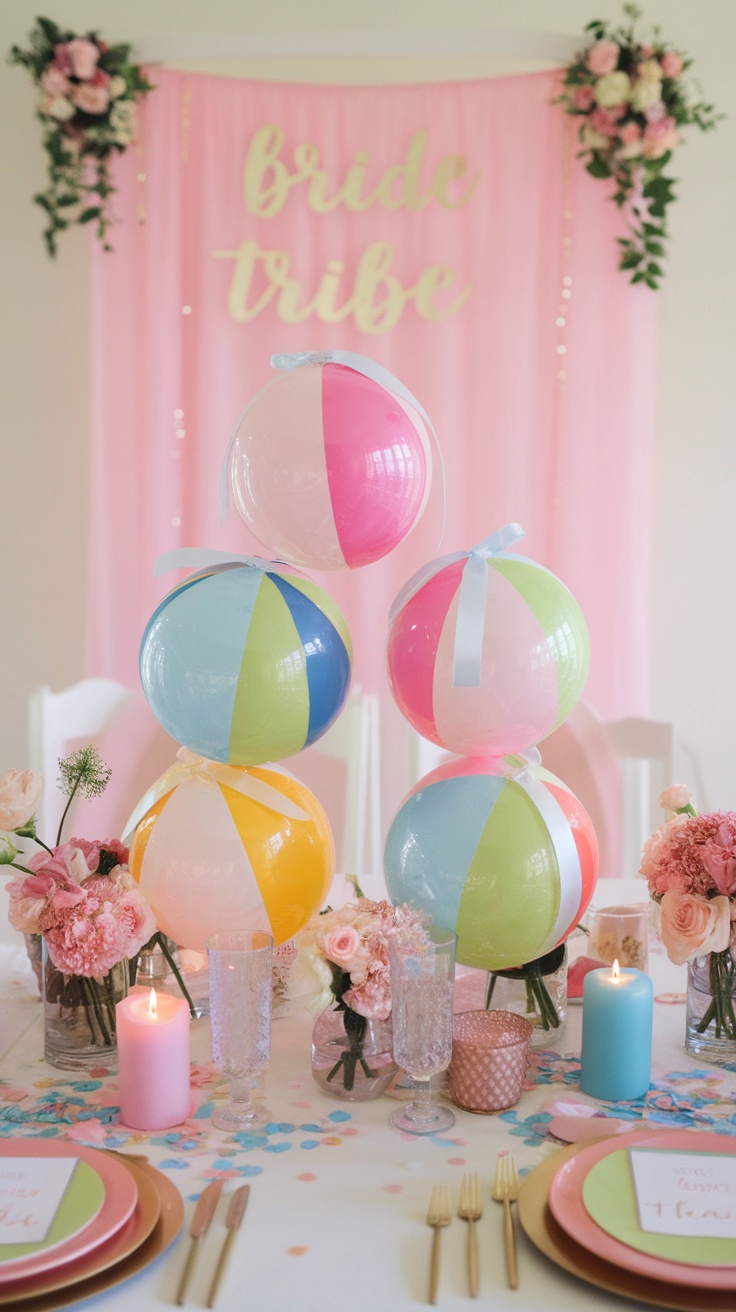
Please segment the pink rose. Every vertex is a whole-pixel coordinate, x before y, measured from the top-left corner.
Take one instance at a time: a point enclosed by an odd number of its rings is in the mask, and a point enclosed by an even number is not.
[[[616,116],[613,110],[599,107],[590,115],[589,121],[594,130],[609,138],[618,135],[618,129]]]
[[[698,956],[724,951],[729,945],[730,933],[730,908],[728,898],[719,896],[709,900],[688,893],[666,892],[661,901],[661,938],[670,960],[679,966]]]
[[[73,72],[71,57],[67,43],[59,44],[54,47],[54,64],[65,74],[70,76]]]
[[[682,56],[675,52],[666,52],[661,59],[661,67],[665,77],[671,78],[675,78],[679,77],[683,70],[684,64],[684,60]]]
[[[40,80],[44,92],[52,99],[59,96],[66,96],[70,89],[70,83],[68,78],[55,62],[45,69]]]
[[[666,812],[676,813],[693,804],[693,796],[689,789],[684,784],[672,784],[659,795],[659,805]],[[641,135],[641,129],[638,134]]]
[[[666,117],[666,106],[662,100],[658,100],[646,107],[644,111],[644,115],[648,123],[660,121]]]
[[[81,80],[93,78],[99,57],[99,49],[95,43],[83,38],[76,38],[67,43],[66,47],[71,64],[73,75]]]
[[[644,133],[644,154],[651,158],[659,158],[668,151],[673,149],[680,143],[680,136],[676,129],[674,120],[670,115],[660,120],[648,123]]]
[[[100,87],[87,83],[82,83],[74,88],[71,94],[71,99],[75,106],[83,112],[96,115],[104,113],[109,104],[109,93],[106,87]]]
[[[581,84],[574,88],[572,94],[572,102],[576,109],[582,112],[588,111],[594,102],[595,98],[594,89],[592,85],[588,84]]]
[[[736,846],[729,828],[725,823],[719,827],[716,837],[703,844],[701,856],[703,866],[712,879],[717,892],[728,897],[736,895]]]
[[[596,76],[604,76],[617,68],[619,56],[619,47],[617,43],[609,40],[599,40],[593,44],[587,54],[586,63],[587,68]]]
[[[634,121],[632,120],[622,125],[619,131],[620,140],[625,144],[631,144],[640,140],[642,136],[642,128]]]
[[[30,769],[23,770],[11,769],[0,778],[0,830],[13,831],[26,826],[35,814],[43,791],[43,779],[41,775]]]
[[[361,946],[361,938],[351,925],[346,925],[337,928],[326,935],[324,939],[324,952],[327,959],[349,970],[350,964],[357,954]]]

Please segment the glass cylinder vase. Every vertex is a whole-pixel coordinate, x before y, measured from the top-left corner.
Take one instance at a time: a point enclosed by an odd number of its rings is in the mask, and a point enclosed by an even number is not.
[[[736,966],[728,949],[723,952],[711,954],[688,963],[685,1048],[692,1055],[714,1064],[736,1067]]]
[[[566,944],[546,956],[513,971],[490,973],[485,1006],[523,1016],[532,1024],[531,1048],[549,1048],[558,1041],[567,1016],[567,981],[568,959]]]
[[[330,1096],[351,1101],[366,1100],[380,1096],[388,1087],[397,1072],[397,1068],[393,1058],[392,1020],[369,1020],[348,1008],[342,1011],[331,1005],[318,1016],[313,1029],[312,1042],[312,1075],[319,1087]]]
[[[92,1067],[113,1068],[117,1063],[116,1004],[128,993],[129,965],[127,959],[118,963],[101,979],[66,974],[55,967],[43,943],[43,996],[45,1029],[44,1056],[47,1064],[61,1069],[86,1070]]]

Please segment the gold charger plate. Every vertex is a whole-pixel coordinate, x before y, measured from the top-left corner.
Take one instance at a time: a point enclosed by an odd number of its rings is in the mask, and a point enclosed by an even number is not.
[[[95,1295],[129,1278],[154,1261],[173,1241],[180,1232],[184,1214],[183,1200],[176,1186],[163,1174],[146,1163],[126,1158],[120,1153],[118,1158],[132,1174],[138,1189],[138,1202],[132,1218],[113,1239],[99,1250],[59,1271],[54,1279],[54,1271],[46,1273],[47,1281],[40,1276],[29,1280],[11,1296],[3,1290],[0,1306],[11,1303],[22,1312],[51,1312]]]
[[[554,1263],[586,1282],[630,1299],[679,1312],[736,1312],[736,1291],[721,1291],[674,1284],[656,1280],[608,1263],[574,1242],[556,1222],[548,1206],[549,1191],[556,1172],[563,1163],[586,1146],[576,1144],[557,1152],[533,1171],[520,1185],[518,1200],[519,1221],[531,1242]]]

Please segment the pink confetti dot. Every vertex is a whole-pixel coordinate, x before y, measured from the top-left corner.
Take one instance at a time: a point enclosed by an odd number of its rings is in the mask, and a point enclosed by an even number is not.
[[[315,1181],[317,1177],[314,1173],[306,1172],[297,1176],[297,1179],[302,1181],[309,1182]]]
[[[466,1159],[462,1157],[453,1157],[448,1159],[448,1164],[461,1166],[466,1164]]]
[[[403,1185],[396,1183],[391,1183],[383,1186],[383,1191],[388,1193],[397,1194],[403,1191]]]
[[[304,1256],[308,1251],[308,1246],[293,1246],[287,1249],[287,1254],[293,1256]]]
[[[296,1108],[305,1109],[309,1109],[311,1105],[308,1101],[304,1100],[299,1100],[297,1101],[293,1101],[291,1105]]]
[[[356,1127],[349,1127],[341,1129],[341,1137],[355,1136],[359,1133],[359,1129]]]

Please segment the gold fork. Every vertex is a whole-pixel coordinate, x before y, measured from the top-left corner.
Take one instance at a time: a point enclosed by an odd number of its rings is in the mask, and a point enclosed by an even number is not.
[[[446,1186],[435,1186],[432,1191],[427,1216],[427,1223],[434,1231],[432,1243],[430,1269],[429,1300],[430,1304],[436,1304],[439,1273],[440,1243],[440,1229],[450,1224],[451,1211],[449,1191]]]
[[[480,1183],[477,1174],[463,1176],[458,1207],[458,1216],[468,1223],[467,1250],[467,1261],[469,1288],[470,1295],[474,1297],[478,1296],[478,1270],[475,1222],[481,1218],[482,1212],[482,1199]]]
[[[514,1158],[509,1153],[500,1153],[498,1157],[491,1191],[493,1200],[504,1204],[504,1235],[509,1288],[516,1289],[518,1284],[515,1235],[510,1203],[518,1198],[518,1179]]]

